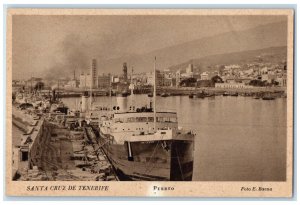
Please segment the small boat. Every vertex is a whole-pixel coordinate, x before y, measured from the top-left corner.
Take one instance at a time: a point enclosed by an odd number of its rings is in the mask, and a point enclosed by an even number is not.
[[[264,100],[275,100],[276,98],[272,95],[270,94],[272,93],[268,93],[264,94],[265,95],[261,98]]]
[[[281,97],[283,98],[287,98],[287,94],[282,94]]]
[[[224,96],[228,96],[231,95],[227,92],[224,92],[223,95]]]
[[[238,95],[237,91],[236,93],[233,93],[229,96],[233,96],[237,97]]]
[[[117,94],[117,96],[126,97],[130,95],[130,93],[126,91],[124,91],[122,92]]]
[[[194,96],[197,98],[205,98],[205,94],[203,93],[198,93]]]
[[[275,97],[269,96],[265,96],[261,98],[264,100],[275,100]]]
[[[148,96],[149,97],[153,97],[153,93],[149,93]]]
[[[254,93],[253,99],[260,99],[261,97],[262,96],[258,93],[256,93],[255,95]]]
[[[205,97],[214,97],[215,95],[214,94],[206,93],[205,92]]]
[[[194,94],[189,94],[189,98],[194,98]]]
[[[170,95],[166,93],[163,93],[159,96],[164,97],[168,97]]]

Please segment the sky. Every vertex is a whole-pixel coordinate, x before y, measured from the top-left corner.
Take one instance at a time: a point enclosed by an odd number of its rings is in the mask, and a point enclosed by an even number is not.
[[[78,73],[88,69],[92,58],[102,61],[129,56],[133,54],[142,54],[150,52],[154,50],[167,47],[194,40],[216,35],[230,31],[237,31],[249,29],[257,26],[282,21],[286,19],[282,16],[140,16],[66,16],[62,15],[58,16],[49,16],[17,15],[13,17],[13,32],[12,36],[13,58],[13,79],[23,79],[31,76],[40,77],[63,77],[66,75],[73,75],[74,68]]]

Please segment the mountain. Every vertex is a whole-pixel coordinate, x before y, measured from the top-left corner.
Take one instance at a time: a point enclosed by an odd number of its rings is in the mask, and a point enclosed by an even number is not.
[[[206,71],[212,68],[216,65],[240,64],[258,62],[281,63],[286,60],[287,54],[287,46],[281,46],[279,47],[271,47],[262,49],[245,51],[230,53],[220,54],[208,56],[203,57],[194,59],[175,65],[169,67],[168,69],[175,71],[181,69],[185,69],[191,62],[195,68],[201,72]]]
[[[135,72],[141,72],[148,71],[153,69],[154,56],[157,56],[157,68],[162,70],[188,61],[192,59],[199,59],[206,56],[211,56],[219,54],[232,53],[253,50],[257,50],[265,48],[274,47],[287,46],[287,22],[278,22],[276,23],[268,24],[241,31],[233,31],[209,37],[201,38],[201,39],[188,42],[160,49],[148,53],[137,55],[131,55],[109,60],[101,61],[99,65],[103,70],[115,73],[121,73],[123,62],[127,62],[129,68],[134,67]]]

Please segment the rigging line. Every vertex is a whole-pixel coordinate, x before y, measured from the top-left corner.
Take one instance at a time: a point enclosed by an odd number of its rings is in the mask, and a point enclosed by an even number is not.
[[[144,172],[149,173],[149,171],[150,171],[155,167],[155,163],[152,164],[154,164],[151,169],[149,169],[150,167],[151,159],[152,159],[155,152],[159,143],[163,138],[165,134],[162,134],[160,140],[159,139],[154,150],[153,151],[148,163],[148,167],[146,167],[146,171]]]
[[[159,142],[160,141],[158,141],[154,149],[148,162],[146,166],[145,173],[149,173],[150,169],[149,169],[151,165],[150,166],[151,160],[152,159],[155,152],[158,146]]]
[[[177,146],[176,145],[176,150],[177,158],[180,170],[181,174],[182,180],[184,180],[184,178],[181,165],[178,154]]]

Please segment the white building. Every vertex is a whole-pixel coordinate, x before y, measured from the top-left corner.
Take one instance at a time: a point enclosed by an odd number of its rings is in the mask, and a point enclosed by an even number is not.
[[[160,72],[162,71],[156,70],[156,82],[155,82],[157,86],[164,86],[164,73]],[[154,85],[154,79],[153,72],[148,72],[147,74],[146,72],[147,80],[146,84],[150,85]]]
[[[227,88],[231,89],[229,88],[237,89],[241,89],[254,88],[252,87],[254,86],[246,85],[243,83],[215,83],[215,87],[218,88],[224,88],[229,89]]]
[[[200,77],[201,80],[209,80],[209,76],[208,72],[203,72]]]
[[[187,68],[186,69],[186,73],[188,74],[193,73],[193,64],[189,64]]]
[[[68,88],[77,88],[78,84],[77,85],[77,80],[73,79],[74,80],[71,80],[63,87]]]
[[[97,88],[98,86],[98,81],[97,68],[97,64],[96,59],[93,59],[92,62],[90,69],[90,72],[88,73],[85,72],[80,75],[79,80],[80,82],[79,87],[82,88],[90,89],[91,88]]]
[[[87,89],[91,88],[92,83],[91,82],[91,77],[89,73],[82,73],[80,76],[80,83],[79,87],[81,88],[85,88]]]
[[[176,87],[178,87],[179,86],[182,79],[181,72],[179,69],[176,73],[176,77],[175,75],[176,81]]]
[[[225,70],[238,69],[242,68],[240,66],[240,65],[233,64],[231,65],[225,65]]]
[[[112,81],[113,83],[117,83],[120,82],[120,78],[118,77],[112,76]]]

